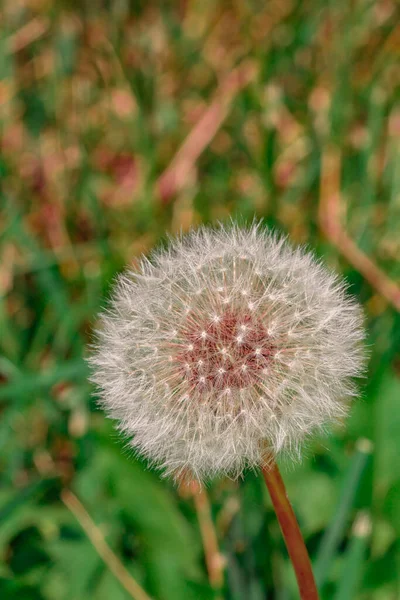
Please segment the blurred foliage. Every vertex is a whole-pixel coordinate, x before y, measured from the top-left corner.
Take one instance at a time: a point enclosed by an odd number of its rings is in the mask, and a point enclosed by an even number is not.
[[[320,233],[317,217],[322,156],[327,147],[340,149],[343,222],[356,244],[395,281],[400,279],[400,113],[397,96],[400,85],[398,5],[395,0],[320,1],[186,0],[155,3],[130,0],[2,0],[0,32],[0,200],[1,204],[0,395],[0,598],[20,600],[123,600],[128,595],[104,564],[72,514],[60,500],[61,488],[71,486],[122,562],[155,600],[215,599],[208,581],[194,503],[127,453],[109,424],[95,406],[84,357],[92,326],[116,272],[171,232],[228,217],[257,218],[288,233],[292,241],[310,244],[334,268],[342,272],[365,307],[370,349],[369,371],[346,426],[308,445],[303,463],[283,470],[289,492],[315,565],[323,599],[388,600],[400,598],[400,439],[399,317]],[[296,599],[295,582],[270,502],[258,477],[250,472],[242,482],[216,481],[208,488],[220,543],[226,562],[223,597],[231,600]],[[245,58],[257,68],[256,78],[237,94],[224,123],[198,161],[183,189],[167,202],[160,199],[155,183],[211,99],[221,79]]]

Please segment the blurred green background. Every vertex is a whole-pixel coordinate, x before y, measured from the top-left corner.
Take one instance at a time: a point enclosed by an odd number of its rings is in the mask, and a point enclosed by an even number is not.
[[[365,307],[370,351],[368,374],[346,425],[307,445],[302,465],[282,465],[283,474],[315,567],[322,599],[388,600],[400,598],[400,401],[399,358],[400,318],[393,304],[399,306],[400,256],[400,113],[399,6],[396,0],[311,1],[281,0],[184,0],[169,2],[122,0],[3,0],[0,9],[0,199],[1,203],[0,400],[0,598],[7,600],[121,600],[132,597],[102,560],[79,519],[60,497],[62,489],[71,489],[90,516],[89,527],[100,529],[113,552],[154,600],[228,599],[233,600],[289,600],[299,596],[270,501],[258,474],[248,472],[242,482],[214,481],[208,490],[219,545],[225,560],[223,591],[209,585],[195,502],[129,455],[108,421],[96,407],[84,358],[98,310],[103,306],[113,278],[123,267],[164,239],[166,233],[228,218],[258,219],[287,233],[292,241],[310,244],[335,270],[342,272]],[[376,271],[392,295],[392,303],[367,281]],[[373,262],[359,264],[359,251]],[[190,141],[177,153],[191,131]]]

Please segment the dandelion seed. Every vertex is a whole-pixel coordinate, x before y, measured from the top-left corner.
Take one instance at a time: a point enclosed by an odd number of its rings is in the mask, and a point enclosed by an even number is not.
[[[189,472],[200,481],[218,475],[239,476],[246,466],[255,467],[263,464],[266,453],[275,456],[282,451],[298,457],[300,444],[307,435],[346,414],[349,398],[357,392],[352,377],[359,375],[363,365],[362,340],[364,336],[360,306],[346,293],[346,287],[339,277],[326,269],[310,252],[292,247],[287,241],[256,226],[246,229],[232,227],[213,229],[202,228],[172,242],[168,250],[157,251],[142,263],[139,273],[129,271],[119,277],[108,310],[102,314],[95,350],[90,360],[101,403],[138,452],[173,476]]]

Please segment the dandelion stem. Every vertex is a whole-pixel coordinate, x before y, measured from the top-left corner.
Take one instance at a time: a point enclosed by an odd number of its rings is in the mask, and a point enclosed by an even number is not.
[[[286,545],[295,573],[298,584],[301,600],[318,600],[318,594],[314,578],[308,553],[295,515],[287,495],[285,487],[277,465],[271,462],[267,467],[263,468],[262,471],[280,526]]]

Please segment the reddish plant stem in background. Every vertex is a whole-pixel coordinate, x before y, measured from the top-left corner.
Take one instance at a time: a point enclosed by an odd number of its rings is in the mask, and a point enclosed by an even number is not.
[[[131,597],[135,600],[151,600],[150,596],[146,593],[136,581],[123,564],[107,544],[101,531],[93,521],[91,517],[81,502],[72,491],[65,489],[61,494],[62,501],[75,517],[88,537],[101,558]]]
[[[265,480],[280,526],[286,545],[295,573],[298,584],[301,600],[318,600],[318,594],[309,557],[297,520],[286,493],[285,487],[278,468],[276,464],[272,462],[266,467],[262,469],[263,476]]]
[[[193,498],[197,513],[201,535],[203,543],[205,558],[210,584],[216,589],[220,589],[223,584],[223,559],[219,551],[218,542],[214,525],[212,520],[211,509],[208,496],[204,489],[199,488],[193,492]]]
[[[186,474],[178,478],[180,495],[184,498],[192,497],[195,506],[203,547],[204,555],[209,581],[213,588],[217,590],[221,589],[223,584],[223,578],[224,560],[219,550],[217,534],[213,521],[210,503],[207,492],[199,483]]]
[[[396,310],[400,311],[400,287],[392,280],[362,251],[344,229],[341,223],[341,196],[340,192],[341,164],[341,157],[340,150],[335,147],[329,147],[323,152],[321,170],[319,217],[320,226],[328,239],[339,251],[370,284],[373,288],[389,302]]]
[[[255,78],[256,70],[253,62],[245,61],[227,75],[218,88],[214,99],[194,126],[175,155],[170,164],[160,176],[157,183],[158,192],[164,204],[168,203],[176,193],[183,188],[198,158],[214,137],[227,115],[232,101],[239,91],[248,85]]]
[[[50,28],[50,24],[48,18],[36,17],[24,25],[11,36],[8,40],[8,47],[6,52],[10,53],[15,53],[20,51],[44,35]]]

